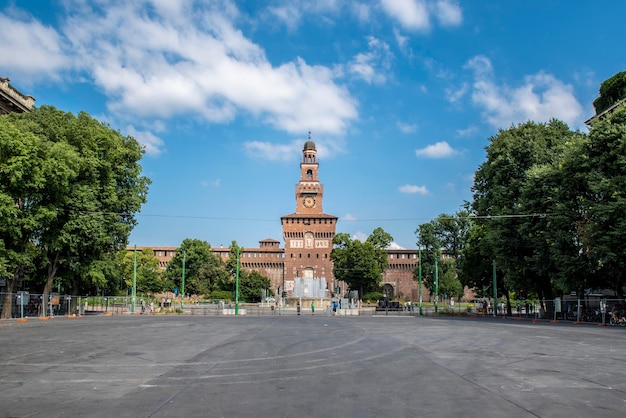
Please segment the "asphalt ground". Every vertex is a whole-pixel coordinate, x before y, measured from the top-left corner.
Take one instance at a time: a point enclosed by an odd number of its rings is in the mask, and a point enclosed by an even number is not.
[[[483,318],[430,318],[383,316],[363,317],[330,317],[310,314],[299,316],[222,317],[182,316],[100,316],[0,322],[0,417],[453,417],[626,417],[626,328],[620,328]]]

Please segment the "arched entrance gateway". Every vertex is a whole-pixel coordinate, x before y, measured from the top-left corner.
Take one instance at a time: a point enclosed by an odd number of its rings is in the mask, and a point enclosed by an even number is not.
[[[395,294],[394,293],[394,286],[388,283],[383,285],[383,294],[390,300],[394,299]]]

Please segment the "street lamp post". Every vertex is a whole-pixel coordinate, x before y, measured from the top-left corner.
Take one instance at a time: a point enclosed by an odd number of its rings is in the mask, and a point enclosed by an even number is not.
[[[493,282],[493,295],[494,299],[493,314],[494,318],[496,316],[497,300],[497,289],[496,268],[496,263],[494,259],[493,262],[492,272]]]
[[[237,245],[236,269],[236,277],[235,298],[235,315],[238,316],[239,312],[239,271],[240,253],[240,249]]]
[[[437,254],[435,251],[434,278],[434,290],[435,294],[434,305],[434,309],[435,315],[438,311],[438,271],[437,258]]]
[[[185,309],[184,308],[185,285],[185,275],[186,255],[186,251],[183,251],[183,256],[182,273],[181,294],[181,310]]]
[[[137,254],[136,247],[137,247],[135,244],[134,249],[134,254],[133,275],[133,279],[132,296],[131,313],[134,314],[135,312],[136,289],[137,273]]]
[[[419,288],[419,313],[420,317],[423,316],[422,301],[422,273],[421,252],[421,245],[418,250],[418,266]]]

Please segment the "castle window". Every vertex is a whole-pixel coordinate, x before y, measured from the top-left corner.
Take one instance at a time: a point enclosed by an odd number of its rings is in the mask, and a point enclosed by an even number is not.
[[[311,179],[313,177],[312,170],[308,169],[310,170],[307,170],[306,175],[307,178]]]

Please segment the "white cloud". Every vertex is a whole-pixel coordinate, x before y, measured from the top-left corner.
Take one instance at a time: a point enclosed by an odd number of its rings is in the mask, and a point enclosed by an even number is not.
[[[299,26],[302,15],[302,11],[301,6],[295,3],[289,4],[284,4],[280,6],[270,7],[268,8],[268,12],[274,17],[283,23],[291,30],[295,29]]]
[[[340,219],[343,221],[356,221],[356,217],[350,214],[346,214],[345,216]]]
[[[161,154],[164,143],[162,139],[147,131],[142,131],[138,130],[134,127],[129,125],[126,129],[127,134],[135,138],[138,142],[144,146],[146,154],[152,156],[156,156]]]
[[[401,132],[406,134],[413,133],[417,131],[417,125],[415,124],[411,124],[405,123],[398,121],[396,124],[398,128]]]
[[[275,5],[269,6],[267,10],[272,19],[277,19],[291,30],[297,29],[305,16],[316,16],[317,19],[320,14],[325,21],[331,21],[324,15],[334,15],[341,11],[344,2],[333,0],[301,1],[285,0],[274,1]],[[356,17],[360,19],[369,17],[368,8],[367,4],[356,4],[351,8]]]
[[[364,242],[367,240],[368,236],[368,235],[360,231],[358,231],[354,233],[352,237],[353,240],[358,240],[362,242]]]
[[[369,84],[383,84],[386,80],[385,71],[389,70],[391,66],[392,55],[388,44],[370,36],[368,39],[368,52],[357,54],[348,65],[349,71]]]
[[[221,183],[221,179],[216,179],[212,181],[210,181],[204,180],[200,182],[201,186],[206,187],[212,186],[216,187],[220,187]]]
[[[6,15],[0,13],[0,57],[4,57],[0,62],[0,72],[13,73],[19,73],[24,84],[45,79],[58,79],[61,72],[73,67],[73,58],[64,50],[63,39],[55,29],[46,26],[31,18],[24,19],[21,17],[13,19]]]
[[[438,0],[434,5],[434,12],[437,18],[443,26],[457,26],[461,24],[463,19],[461,8],[459,7],[458,3],[448,0]]]
[[[406,249],[395,242],[392,241],[387,248],[387,249],[396,250],[401,250]]]
[[[457,135],[461,137],[464,137],[471,136],[478,132],[478,128],[476,126],[472,125],[464,129],[460,129],[456,131]]]
[[[244,150],[249,157],[272,161],[280,161],[289,162],[293,161],[295,155],[301,152],[302,143],[301,139],[287,144],[277,144],[269,142],[253,141],[244,142]]]
[[[250,157],[269,161],[292,162],[302,155],[302,147],[305,139],[300,138],[292,141],[286,144],[277,144],[272,142],[260,141],[247,141],[243,144],[245,153]],[[345,141],[337,138],[331,139],[316,139],[315,142],[318,159],[332,158],[345,151],[343,147]]]
[[[361,22],[365,22],[369,21],[371,8],[369,4],[363,3],[355,2],[350,5],[353,14],[357,19],[357,20]]]
[[[469,89],[469,85],[467,83],[463,83],[460,87],[456,88],[449,87],[445,89],[446,98],[449,102],[453,103],[457,102],[465,96]]]
[[[425,2],[421,0],[381,0],[381,4],[385,12],[390,16],[395,19],[406,29],[421,31],[426,31],[430,29],[429,13]]]
[[[457,26],[461,24],[463,20],[462,10],[457,2],[450,0],[439,0],[435,1],[419,0],[381,0],[380,2],[383,9],[387,14],[398,22],[403,27],[408,30],[427,32],[431,29],[431,16],[434,16],[441,25],[446,27]]]
[[[443,158],[451,156],[457,153],[447,142],[441,141],[421,149],[416,150],[416,154],[418,157],[437,158]]]
[[[408,185],[403,185],[398,188],[399,192],[409,194],[418,194],[425,195],[429,193],[427,187],[425,186],[410,185],[406,184]]]
[[[394,28],[393,30],[396,41],[401,51],[406,54],[408,45],[409,37],[405,36],[402,34],[400,32],[397,28]]]
[[[494,81],[495,77],[490,60],[483,56],[475,56],[464,67],[473,70],[474,74],[473,90],[471,95],[473,103],[482,108],[482,115],[490,125],[496,128],[507,128],[513,124],[532,120],[538,122],[546,122],[553,118],[559,119],[571,125],[580,122],[583,111],[582,107],[574,95],[573,86],[564,83],[550,74],[542,72],[524,77],[523,85],[516,87],[510,87],[506,85],[499,85]]]
[[[69,12],[58,33],[34,20],[26,22],[1,15],[0,56],[15,56],[2,69],[11,72],[29,72],[45,78],[73,65],[82,72],[80,77],[91,78],[107,97],[109,110],[119,119],[129,123],[137,118],[169,118],[177,115],[198,116],[212,123],[228,123],[241,114],[250,115],[280,130],[293,133],[302,131],[302,126],[315,126],[319,133],[343,134],[351,121],[357,118],[356,102],[346,88],[336,83],[332,71],[327,67],[307,64],[304,59],[295,58],[276,67],[269,62],[263,49],[246,37],[235,25],[241,18],[235,6],[227,0],[211,2],[134,1],[112,0],[100,9],[97,4],[80,0],[65,0]],[[332,8],[334,2],[318,2],[318,7]]]

